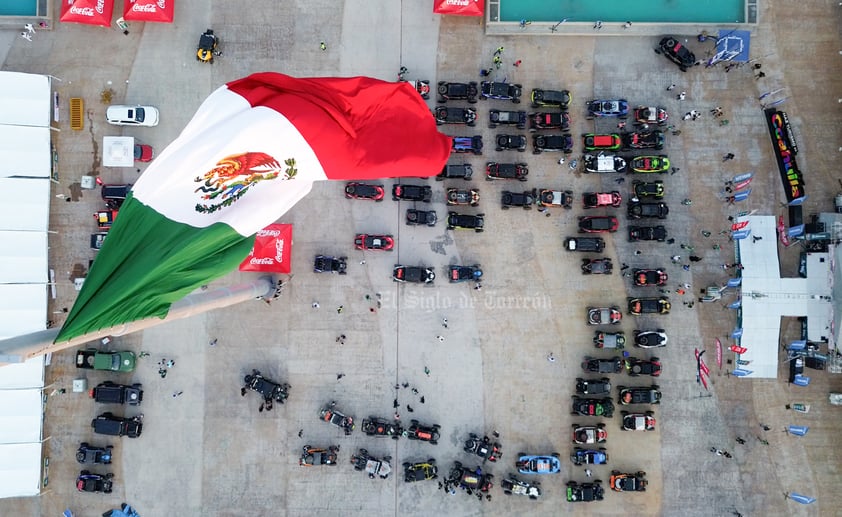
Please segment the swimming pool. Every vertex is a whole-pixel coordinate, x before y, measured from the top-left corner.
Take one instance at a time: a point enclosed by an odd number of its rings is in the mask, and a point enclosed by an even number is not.
[[[605,22],[673,23],[746,23],[746,0],[644,0],[640,1],[620,0],[555,0],[551,2],[544,0],[491,0],[490,4],[499,3],[499,20],[493,21],[514,22],[525,20],[540,22],[556,22],[566,19],[570,22],[593,22],[599,20]],[[490,11],[494,11],[494,6],[490,6]]]
[[[39,14],[38,10],[39,0],[2,0],[0,3],[0,16],[36,16]]]

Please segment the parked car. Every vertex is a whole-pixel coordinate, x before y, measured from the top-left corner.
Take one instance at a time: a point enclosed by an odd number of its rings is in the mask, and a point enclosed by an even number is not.
[[[568,112],[538,112],[529,114],[529,118],[530,126],[529,131],[533,132],[539,130],[555,130],[566,131],[570,130],[571,120]]]
[[[667,238],[667,232],[664,226],[647,227],[635,226],[631,226],[629,229],[629,241],[655,241],[664,242]]]
[[[520,84],[514,84],[503,82],[495,82],[483,81],[480,85],[480,99],[491,99],[510,100],[514,103],[521,103],[522,87]]]
[[[605,247],[605,243],[603,239],[599,237],[567,237],[564,242],[564,246],[566,250],[571,251],[592,252],[601,253]]]
[[[429,425],[420,424],[418,420],[412,419],[409,427],[404,434],[410,440],[424,441],[436,445],[440,437],[440,428],[439,424]]]
[[[603,233],[608,232],[612,233],[617,231],[619,225],[618,218],[611,216],[585,216],[579,218],[579,231],[589,233]]]
[[[645,478],[646,474],[643,470],[636,473],[622,473],[616,470],[612,472],[609,485],[613,490],[619,492],[630,491],[641,492],[645,491],[648,484],[647,480]]]
[[[540,189],[538,197],[538,202],[541,206],[548,207],[563,207],[567,209],[571,209],[573,200],[572,191],[566,191],[546,189]]]
[[[134,370],[136,365],[136,355],[130,351],[101,351],[94,348],[89,348],[76,351],[76,368],[82,369],[105,370],[123,372],[130,372]]]
[[[585,502],[600,501],[604,499],[604,490],[601,485],[601,481],[598,480],[592,483],[578,483],[570,480],[567,484],[567,502]]]
[[[573,395],[572,400],[572,410],[571,414],[575,415],[590,416],[599,416],[610,419],[613,415],[614,407],[611,398],[603,398],[599,399],[593,398],[581,398]]]
[[[352,455],[351,459],[351,463],[356,471],[364,471],[368,474],[369,478],[373,478],[378,477],[385,480],[390,474],[392,469],[390,464],[391,456],[384,456],[381,460],[369,454],[366,449],[360,448],[356,454]]]
[[[143,399],[143,395],[142,384],[137,383],[130,386],[126,385],[116,384],[110,381],[106,381],[99,384],[90,390],[89,394],[96,402],[103,403],[108,403],[136,405],[140,405]]]
[[[663,198],[665,193],[663,181],[657,180],[658,181],[651,182],[633,181],[633,189],[634,197],[639,198],[644,198],[651,197],[657,199]]]
[[[101,188],[101,196],[107,208],[113,210],[118,210],[126,198],[133,185],[131,184],[103,184]]]
[[[527,496],[533,500],[537,500],[541,495],[540,483],[536,482],[525,482],[510,474],[506,478],[501,481],[500,485],[505,495],[516,495]]]
[[[470,468],[464,467],[461,462],[456,461],[451,469],[447,479],[448,483],[454,486],[467,490],[483,492],[487,492],[491,489],[493,485],[492,481],[494,476],[483,472],[480,467]]]
[[[622,146],[622,141],[619,134],[599,134],[590,133],[583,135],[583,143],[585,151],[604,150],[619,150]]]
[[[488,162],[486,168],[486,180],[502,179],[526,181],[529,172],[527,163],[506,163]]]
[[[616,172],[621,173],[626,171],[628,167],[626,159],[616,155],[607,155],[600,153],[598,154],[587,154],[583,156],[584,171],[587,173],[612,173]]]
[[[435,211],[429,211],[412,209],[408,209],[406,213],[406,225],[418,225],[435,226],[437,219],[437,215]]]
[[[270,409],[272,401],[283,404],[289,396],[289,391],[291,387],[288,383],[279,383],[271,380],[262,375],[260,371],[253,369],[251,373],[244,376],[244,383],[241,389],[241,395],[244,396],[249,391],[253,391],[259,394],[265,402],[267,402]]]
[[[321,448],[313,447],[309,445],[305,445],[303,448],[303,452],[299,460],[299,465],[304,467],[327,465],[336,466],[338,463],[338,453],[340,449],[340,445],[330,446],[327,448]]]
[[[566,154],[571,154],[573,150],[573,137],[569,134],[555,134],[549,135],[537,134],[533,136],[533,154],[539,154],[543,152],[563,152]]]
[[[450,100],[466,100],[470,103],[476,103],[478,93],[477,82],[460,83],[440,81],[437,89],[439,97],[439,102],[446,102]]]
[[[471,153],[475,155],[482,155],[483,143],[481,136],[475,136],[471,137],[452,137],[452,146],[451,153]]]
[[[617,349],[623,349],[626,341],[625,336],[623,332],[613,332],[595,331],[593,341],[596,348]]]
[[[640,348],[657,348],[666,346],[668,339],[664,329],[658,329],[656,330],[649,330],[645,331],[639,330],[634,330],[634,345]]]
[[[328,405],[322,408],[319,413],[319,419],[343,430],[343,431],[346,436],[351,435],[355,427],[354,418],[346,415],[340,411],[335,409],[336,403],[335,401],[331,401]]]
[[[470,229],[479,232],[484,232],[484,214],[470,215],[453,212],[449,212],[447,222],[447,230],[460,229]]]
[[[622,422],[621,429],[625,431],[654,431],[656,427],[656,421],[654,417],[654,413],[650,411],[643,413],[632,413],[624,411],[622,413]]]
[[[671,166],[671,163],[668,157],[664,155],[652,155],[650,156],[637,156],[632,159],[632,171],[636,173],[665,173],[669,171]]]
[[[596,396],[601,395],[610,395],[611,389],[610,379],[606,377],[599,379],[590,379],[576,378],[576,393],[586,395]]]
[[[624,133],[623,136],[622,143],[626,149],[653,149],[658,150],[663,149],[665,142],[665,138],[664,133],[658,130],[652,131],[639,131],[631,133]]]
[[[424,462],[419,462],[415,463],[405,462],[403,464],[405,474],[404,478],[406,483],[438,479],[438,470],[435,459],[431,458]]]
[[[611,274],[613,270],[613,264],[610,258],[590,259],[586,258],[582,260],[582,264],[581,268],[583,274]]]
[[[656,53],[664,55],[668,59],[678,65],[681,71],[684,72],[689,68],[697,64],[696,56],[680,42],[679,38],[672,36],[665,36],[660,41],[658,46],[655,50]]]
[[[400,282],[418,283],[431,284],[435,278],[434,268],[422,266],[418,267],[398,265],[395,265],[393,269],[393,281]]]
[[[653,377],[660,376],[662,369],[659,358],[655,357],[648,359],[638,359],[633,357],[627,357],[624,361],[625,368],[630,376],[648,375]]]
[[[668,122],[669,116],[665,108],[653,106],[639,106],[634,109],[634,115],[635,121],[641,124],[656,125],[663,125]]]
[[[570,457],[573,464],[577,466],[588,465],[600,465],[608,463],[608,456],[606,452],[606,448],[592,449],[585,449],[576,447]]]
[[[499,125],[514,125],[519,129],[523,129],[526,127],[527,115],[525,111],[512,111],[490,110],[489,117],[489,128],[495,128]]]
[[[527,141],[526,137],[522,135],[498,134],[496,137],[496,151],[511,150],[516,150],[523,153],[527,147]]]
[[[109,124],[116,125],[136,126],[149,127],[157,126],[159,122],[159,113],[158,109],[152,106],[130,105],[110,105],[106,111],[106,119]]]
[[[607,439],[607,432],[604,424],[582,426],[578,424],[572,424],[572,442],[575,444],[588,444],[605,443]]]
[[[464,452],[482,457],[484,461],[496,462],[502,455],[502,447],[500,443],[496,442],[492,442],[488,435],[481,438],[478,435],[471,433],[463,448]]]
[[[555,107],[563,110],[567,110],[572,99],[572,96],[568,90],[555,90],[533,89],[531,95],[532,107]]]
[[[628,305],[628,312],[633,315],[650,314],[669,314],[671,306],[668,297],[663,297],[639,298],[629,298]]]
[[[109,445],[105,447],[97,447],[91,446],[86,442],[82,442],[77,450],[76,457],[77,462],[81,464],[110,464],[112,461],[112,452],[113,446]]]
[[[87,470],[82,470],[77,478],[76,485],[79,492],[105,493],[107,494],[112,492],[113,482],[112,484],[113,473],[108,473],[103,475],[92,473]]]
[[[385,195],[385,191],[382,185],[377,185],[354,182],[350,182],[346,184],[345,191],[345,197],[351,199],[356,199],[371,200],[379,202],[382,201]]]
[[[619,392],[618,403],[622,405],[637,404],[659,404],[661,400],[661,393],[658,385],[653,385],[649,387],[632,387],[618,386]]]
[[[368,436],[386,436],[390,437],[394,440],[398,440],[404,431],[398,421],[390,422],[382,418],[370,416],[368,419],[363,419],[361,431]]]
[[[603,374],[608,373],[619,373],[623,368],[623,362],[619,356],[616,356],[609,359],[595,358],[587,356],[581,364],[583,371],[591,373],[599,373]]]
[[[354,243],[355,249],[365,251],[393,251],[394,247],[394,239],[392,235],[380,235],[358,234],[355,236]]]
[[[418,201],[428,203],[430,202],[432,194],[432,190],[430,186],[426,185],[410,185],[394,184],[392,190],[392,197],[394,201],[404,200],[407,201]]]
[[[635,286],[661,286],[666,285],[668,278],[667,273],[661,269],[634,269],[632,273],[633,282]]]
[[[464,205],[477,206],[479,203],[480,197],[478,189],[466,189],[448,188],[446,192],[446,201],[447,205]]]
[[[347,257],[335,257],[323,255],[316,255],[314,259],[314,267],[313,271],[316,273],[321,273],[328,272],[343,275],[347,274]]]
[[[506,210],[512,207],[521,207],[526,210],[531,210],[535,202],[537,193],[535,188],[530,191],[517,192],[503,191],[501,195],[501,205],[502,209]]]
[[[559,459],[560,455],[557,453],[552,453],[552,455],[530,455],[522,452],[518,454],[518,459],[516,462],[516,467],[521,474],[554,474],[560,472],[561,464]]]
[[[628,102],[624,99],[618,99],[616,100],[592,100],[587,102],[588,119],[598,118],[613,117],[625,118],[628,116],[629,108]]]
[[[611,192],[587,192],[583,194],[583,205],[585,209],[596,208],[608,206],[618,208],[622,202],[622,197],[619,191],[613,191]]]
[[[669,212],[668,206],[662,202],[633,202],[635,201],[629,203],[628,210],[629,217],[633,219],[652,218],[666,219]]]
[[[434,112],[437,125],[450,124],[463,124],[469,126],[475,126],[477,115],[476,109],[472,108],[459,108],[444,106],[437,106]]]
[[[435,177],[437,181],[442,181],[445,179],[458,179],[469,180],[472,178],[473,170],[470,164],[464,163],[466,164],[451,164],[445,165],[441,173]]]
[[[593,325],[615,324],[619,324],[622,318],[622,314],[619,307],[588,307],[587,318],[588,324]]]
[[[153,149],[150,145],[140,144],[136,143],[133,149],[134,161],[139,162],[150,162],[153,158],[154,153]]]
[[[478,263],[470,266],[454,265],[449,266],[449,279],[450,283],[457,283],[469,281],[479,282],[483,276],[483,272]]]
[[[140,436],[142,432],[142,415],[134,417],[126,418],[116,416],[109,412],[106,412],[93,419],[91,423],[94,433],[113,436],[126,436],[130,438],[136,438]]]

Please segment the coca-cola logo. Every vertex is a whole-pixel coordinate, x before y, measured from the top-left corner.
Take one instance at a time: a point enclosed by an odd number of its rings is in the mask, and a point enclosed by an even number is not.
[[[266,257],[260,258],[254,257],[248,262],[252,265],[273,265],[274,263],[274,259],[270,257]]]
[[[144,12],[153,13],[157,12],[157,8],[155,4],[146,4],[140,5],[135,3],[132,7],[132,12]]]
[[[95,13],[93,8],[89,7],[83,7],[71,6],[69,10],[70,13],[76,15],[93,17]]]
[[[279,262],[283,262],[283,256],[284,240],[277,240],[275,244],[276,250],[275,260]]]
[[[96,9],[97,13],[102,14],[104,11],[105,0],[97,0]]]
[[[470,2],[468,1],[470,0],[446,0],[446,4],[448,5],[461,6],[468,6]]]
[[[256,235],[259,237],[277,237],[281,234],[279,230],[270,230],[262,229],[258,231]]]

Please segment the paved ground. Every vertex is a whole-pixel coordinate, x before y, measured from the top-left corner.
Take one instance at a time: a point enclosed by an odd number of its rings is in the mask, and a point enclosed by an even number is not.
[[[673,293],[674,313],[662,320],[626,317],[621,329],[665,326],[670,336],[670,347],[657,353],[665,363],[658,433],[620,433],[618,416],[608,422],[610,465],[593,470],[606,483],[612,468],[648,471],[651,489],[645,494],[610,494],[598,505],[566,506],[562,487],[567,480],[585,481],[584,471],[564,461],[561,475],[543,478],[544,500],[536,503],[505,498],[495,486],[491,503],[437,492],[435,483],[403,484],[399,474],[386,481],[371,481],[345,463],[358,446],[402,461],[435,457],[444,471],[456,460],[474,464],[460,447],[467,433],[500,431],[506,455],[489,469],[500,483],[519,451],[568,454],[570,424],[589,420],[569,416],[569,400],[582,356],[594,353],[584,307],[604,303],[623,305],[632,288],[621,275],[589,278],[578,274],[579,255],[560,251],[563,238],[573,234],[582,208],[550,215],[495,208],[500,191],[511,186],[479,181],[489,231],[479,234],[404,226],[405,203],[346,203],[339,184],[322,184],[282,219],[295,225],[294,279],[280,302],[245,304],[119,339],[119,346],[152,353],[127,380],[145,383],[145,430],[141,439],[116,441],[116,493],[102,497],[74,492],[74,449],[82,439],[94,442],[87,421],[102,410],[80,395],[50,396],[44,425],[51,465],[49,490],[39,499],[0,501],[0,514],[57,516],[68,505],[80,515],[99,515],[109,505],[129,500],[146,516],[182,515],[359,515],[364,513],[462,515],[558,514],[559,505],[582,515],[728,515],[735,508],[747,515],[831,515],[840,504],[838,462],[839,423],[824,394],[840,389],[840,378],[815,373],[812,386],[800,392],[780,381],[740,381],[715,370],[710,394],[696,385],[693,347],[708,347],[732,329],[735,315],[716,304],[686,309]],[[57,202],[52,211],[51,263],[60,281],[55,311],[73,302],[71,271],[86,267],[93,254],[86,246],[98,194],[78,190],[79,176],[93,172],[110,182],[135,181],[137,171],[99,168],[101,136],[120,133],[106,126],[98,92],[110,85],[116,102],[151,102],[161,108],[162,122],[155,130],[124,130],[160,150],[177,135],[204,97],[220,84],[255,71],[276,70],[296,75],[371,75],[391,80],[402,63],[413,77],[464,81],[489,64],[493,50],[503,44],[506,66],[499,74],[526,87],[566,87],[574,93],[574,134],[615,127],[584,121],[581,105],[587,98],[622,96],[634,103],[662,103],[676,119],[693,108],[706,115],[697,122],[676,122],[682,135],[668,138],[667,152],[680,171],[666,178],[673,247],[625,242],[626,219],[606,252],[618,265],[667,267],[673,290],[680,281],[698,289],[723,278],[719,264],[733,260],[733,249],[717,235],[730,211],[716,197],[723,180],[748,169],[756,173],[751,200],[743,208],[778,215],[781,186],[756,97],[766,91],[786,86],[786,108],[797,132],[809,195],[805,213],[830,209],[837,189],[834,173],[840,140],[837,74],[823,72],[840,56],[837,6],[814,1],[792,5],[763,5],[751,49],[768,76],[756,81],[750,70],[694,69],[685,75],[650,51],[656,39],[635,34],[620,38],[485,36],[479,20],[435,17],[423,5],[324,0],[280,7],[274,2],[206,4],[187,0],[177,3],[176,25],[133,25],[129,36],[105,29],[62,25],[28,43],[11,32],[2,34],[3,69],[52,74],[64,80],[58,87],[63,99],[82,95],[90,111],[84,132],[71,132],[65,122],[56,140],[61,158],[61,183],[54,193],[73,193],[75,203]],[[442,424],[443,437],[439,446],[354,436],[347,438],[316,419],[318,407],[332,399],[356,418],[391,415],[395,384],[406,381],[420,391],[399,390],[402,418]],[[433,264],[440,274],[448,263],[482,263],[488,277],[481,292],[441,281],[429,289],[393,285],[388,276],[392,264]],[[574,174],[554,156],[528,156],[531,187],[571,188],[575,193],[618,188],[612,177]],[[259,414],[255,397],[239,397],[240,378],[253,367],[293,385],[289,403]],[[340,467],[302,470],[295,465],[301,445],[342,444]],[[400,247],[392,254],[364,256],[349,250],[354,232],[395,233]],[[209,26],[222,36],[224,55],[214,67],[199,65],[191,55],[199,34]],[[308,264],[315,253],[341,253],[349,255],[349,276],[311,275]],[[49,380],[66,388],[77,375],[69,353],[54,357]],[[688,274],[668,261],[684,242],[703,258]],[[807,508],[782,500],[787,489],[817,496],[819,502]],[[495,132],[478,125],[489,152],[472,163],[515,158],[488,148]],[[797,418],[783,410],[786,403],[804,400],[814,405],[811,414]],[[780,428],[796,421],[812,427],[806,438],[788,438]],[[177,362],[165,380],[156,376],[156,362],[165,356]],[[793,274],[798,249],[782,251],[783,274]],[[731,124],[723,129],[706,114],[721,105]],[[443,186],[435,182],[434,208],[444,216]],[[491,106],[507,109],[509,104],[492,101],[478,105],[482,122]],[[708,453],[711,445],[734,452],[732,461]],[[680,102],[664,89],[673,83],[688,96]],[[219,286],[248,278],[234,273]],[[365,297],[382,296],[378,311]],[[736,153],[734,162],[720,162],[726,152]],[[449,135],[474,133],[446,126]],[[334,343],[339,333],[348,336],[344,346]],[[785,341],[797,328],[787,321]],[[92,373],[90,385],[107,377]],[[627,195],[630,180],[618,187]]]

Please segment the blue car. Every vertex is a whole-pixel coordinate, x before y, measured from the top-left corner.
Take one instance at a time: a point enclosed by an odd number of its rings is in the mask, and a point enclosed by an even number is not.
[[[617,100],[592,100],[587,103],[588,119],[608,117],[612,117],[627,118],[629,111],[629,103],[624,99]]]
[[[598,450],[590,449],[584,449],[577,447],[571,455],[571,460],[576,466],[587,465],[596,465],[607,464],[608,458],[605,448],[599,448]]]
[[[554,474],[560,471],[561,466],[558,453],[554,453],[550,456],[530,455],[523,453],[519,453],[519,458],[516,463],[516,467],[521,474]]]
[[[471,137],[452,137],[452,153],[472,153],[476,155],[482,155],[483,142],[481,136],[475,136]]]
[[[480,95],[480,100],[489,99],[510,100],[514,103],[520,103],[522,94],[522,85],[503,82],[493,82],[485,81],[481,82]]]
[[[483,274],[479,264],[475,264],[471,266],[453,265],[450,266],[450,274],[449,279],[451,283],[456,283],[468,281],[472,281],[479,282]]]

